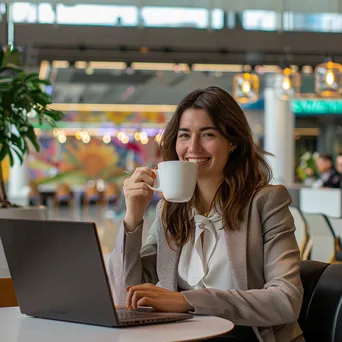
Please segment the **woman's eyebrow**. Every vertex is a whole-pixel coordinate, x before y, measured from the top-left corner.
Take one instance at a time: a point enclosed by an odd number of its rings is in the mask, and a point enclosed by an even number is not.
[[[214,130],[218,131],[217,130],[217,128],[213,126],[205,126],[207,127],[203,127],[199,129],[199,131]],[[191,132],[190,131],[190,129],[186,128],[179,128],[178,132],[179,131]]]

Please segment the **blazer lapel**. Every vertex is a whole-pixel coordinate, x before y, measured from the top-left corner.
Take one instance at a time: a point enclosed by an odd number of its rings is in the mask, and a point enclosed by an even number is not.
[[[248,225],[248,221],[251,202],[254,195],[253,193],[246,207],[243,221],[241,222],[238,230],[233,230],[229,229],[225,230],[225,234],[228,257],[231,271],[234,283],[237,289],[244,290],[248,290],[247,267],[247,247]]]

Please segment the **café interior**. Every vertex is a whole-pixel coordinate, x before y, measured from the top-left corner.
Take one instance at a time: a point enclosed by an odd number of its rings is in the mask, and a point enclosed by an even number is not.
[[[272,184],[284,184],[293,200],[289,207],[294,220],[296,240],[299,248],[301,277],[304,288],[304,299],[298,321],[306,341],[342,342],[342,185],[333,187],[319,186],[321,177],[317,162],[321,155],[328,155],[335,170],[342,150],[342,0],[321,2],[317,0],[296,2],[283,0],[254,2],[250,0],[235,2],[197,0],[191,1],[128,0],[95,2],[90,0],[60,1],[0,1],[0,45],[7,51],[14,46],[25,71],[38,73],[40,79],[50,81],[43,89],[53,99],[50,108],[65,114],[54,128],[31,118],[40,149],[36,151],[32,146],[21,161],[17,156],[0,159],[2,176],[8,200],[20,208],[0,208],[0,218],[42,220],[95,223],[105,267],[109,273],[110,255],[114,248],[126,210],[123,182],[139,167],[155,168],[163,160],[160,144],[164,129],[184,96],[195,89],[216,86],[228,91],[242,108],[250,125],[255,143],[274,155],[268,159],[273,172]],[[233,328],[211,317],[198,321],[193,328],[176,323],[160,325],[146,330],[114,329],[113,336],[97,327],[85,329],[79,327],[17,321],[11,315],[21,304],[0,242],[0,341],[90,341],[112,338],[116,341],[139,341],[139,337],[146,341],[203,340],[226,333]],[[145,214],[142,241],[143,245],[156,215],[156,205],[163,197],[163,193],[155,192]],[[278,342],[296,341],[286,338]],[[69,331],[73,339],[62,331]],[[259,337],[259,341],[273,341]]]

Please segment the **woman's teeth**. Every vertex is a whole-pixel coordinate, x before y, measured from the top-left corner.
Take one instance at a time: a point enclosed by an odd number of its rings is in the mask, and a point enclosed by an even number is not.
[[[208,161],[210,158],[188,158],[190,159],[186,159],[190,162],[195,163],[199,163]]]

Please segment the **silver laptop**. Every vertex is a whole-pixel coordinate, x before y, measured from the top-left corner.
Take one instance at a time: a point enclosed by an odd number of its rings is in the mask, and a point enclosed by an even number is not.
[[[145,312],[122,310],[115,307],[103,259],[95,224],[86,222],[48,221],[41,221],[10,219],[0,219],[0,235],[18,300],[21,312],[27,315],[42,318],[114,327],[171,322],[193,318],[191,314],[184,313],[167,313]]]

